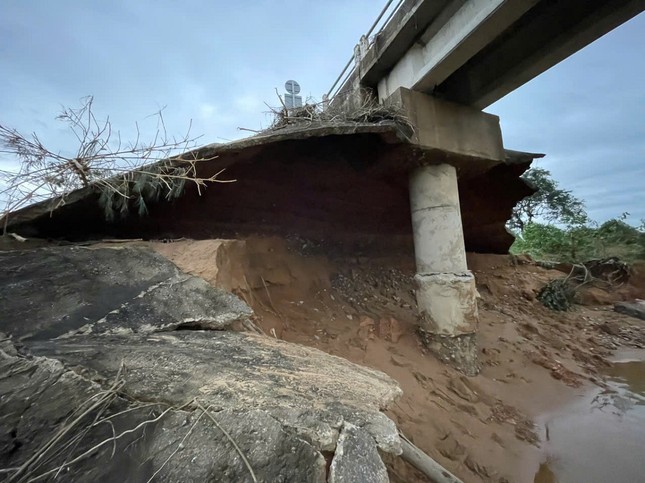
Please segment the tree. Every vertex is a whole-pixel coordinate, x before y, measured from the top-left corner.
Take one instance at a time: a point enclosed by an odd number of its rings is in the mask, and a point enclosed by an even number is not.
[[[626,213],[615,219],[608,220],[597,228],[594,233],[595,248],[598,256],[602,257],[617,256],[624,260],[641,259],[645,259],[645,230],[640,227],[635,227],[626,223],[629,214]]]
[[[530,222],[525,225],[522,237],[517,237],[511,248],[512,253],[521,253],[528,254],[535,258],[540,259],[550,258],[551,254],[560,253],[566,250],[567,238],[566,232],[562,229],[556,226]]]
[[[550,172],[541,168],[530,168],[522,177],[530,186],[538,191],[520,201],[513,210],[511,217],[507,225],[511,231],[517,235],[521,236],[529,224],[541,221],[569,226],[584,225],[588,220],[583,201],[575,197],[570,191],[561,189],[556,181],[552,179]]]
[[[169,200],[181,195],[187,182],[192,183],[200,190],[212,182],[228,182],[217,178],[223,170],[207,178],[200,177],[197,172],[197,163],[209,160],[200,157],[193,150],[197,137],[190,137],[190,129],[180,138],[168,136],[161,110],[154,115],[157,119],[157,130],[151,141],[142,142],[138,126],[136,140],[128,142],[122,142],[119,132],[113,130],[110,120],[99,121],[93,111],[93,96],[81,99],[81,107],[77,109],[65,108],[57,118],[68,126],[78,142],[74,155],[65,155],[45,147],[35,133],[26,136],[13,129],[0,124],[0,153],[8,154],[19,160],[19,168],[15,170],[0,170],[0,202],[5,205],[0,211],[0,221],[3,225],[5,234],[10,213],[32,203],[52,199],[51,210],[63,205],[69,193],[80,188],[95,189],[99,194],[99,201],[108,220],[118,215],[125,216],[133,207],[141,216],[147,212],[147,203],[165,199]]]

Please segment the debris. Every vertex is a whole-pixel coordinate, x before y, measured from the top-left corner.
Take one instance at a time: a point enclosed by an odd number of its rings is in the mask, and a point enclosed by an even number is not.
[[[557,279],[551,281],[541,289],[537,296],[537,297],[544,305],[552,310],[559,311],[567,311],[573,306],[575,291],[569,284],[569,279]]]
[[[452,474],[428,455],[414,445],[401,433],[402,448],[403,448],[402,458],[406,460],[433,481],[437,483],[462,483],[462,481]]]
[[[27,238],[21,236],[15,233],[11,232],[6,234],[19,242],[23,242],[27,241]]]

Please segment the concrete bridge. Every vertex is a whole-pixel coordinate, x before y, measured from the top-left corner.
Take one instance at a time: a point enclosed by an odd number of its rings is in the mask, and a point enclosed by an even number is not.
[[[346,95],[359,87],[371,90],[383,101],[401,87],[428,94],[454,102],[483,109],[645,10],[645,1],[639,0],[402,0],[382,29],[370,41],[369,34],[361,39],[348,66],[328,93],[330,97]]]
[[[381,30],[371,40],[369,32],[361,38],[352,58],[327,95],[332,107],[364,103],[366,98],[400,105],[414,129],[413,143],[436,154],[410,172],[409,187],[417,271],[417,301],[421,316],[421,332],[428,346],[442,359],[470,374],[477,372],[477,294],[474,277],[467,267],[460,204],[459,185],[462,174],[476,167],[460,165],[450,161],[464,155],[480,160],[504,163],[504,148],[498,118],[481,110],[643,11],[644,0],[401,0],[394,9],[389,1],[371,30],[391,11]]]
[[[179,164],[196,160],[195,174],[205,180],[226,169],[226,179],[235,180],[204,192],[190,182],[178,199],[157,196],[146,200],[147,215],[141,218],[119,203],[120,217],[105,217],[116,209],[111,199],[91,185],[10,213],[3,223],[9,230],[23,236],[81,241],[110,238],[221,238],[271,235],[312,241],[308,248],[372,256],[415,253],[420,332],[426,345],[442,360],[470,375],[478,372],[476,281],[467,266],[465,250],[505,254],[513,239],[503,228],[514,204],[532,191],[517,178],[537,155],[504,149],[499,119],[481,109],[644,9],[644,1],[624,0],[403,0],[379,16],[385,25],[371,42],[367,34],[360,42],[344,76],[339,76],[340,93],[332,96],[329,113],[295,112],[264,133],[234,142],[202,146],[171,161]],[[369,98],[371,116],[358,115],[366,109],[333,112]],[[373,106],[374,100],[399,106],[396,110]]]

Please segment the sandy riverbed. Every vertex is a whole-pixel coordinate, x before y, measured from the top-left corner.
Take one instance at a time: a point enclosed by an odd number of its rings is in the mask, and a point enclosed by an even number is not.
[[[388,412],[409,439],[465,481],[525,482],[538,481],[557,481],[558,464],[568,465],[573,472],[579,466],[558,450],[560,433],[571,433],[580,422],[555,423],[559,415],[570,414],[574,405],[610,387],[611,356],[619,349],[645,346],[645,323],[616,313],[602,302],[645,295],[645,277],[641,266],[630,283],[613,292],[595,289],[584,295],[589,306],[578,306],[572,311],[560,314],[547,310],[535,298],[538,289],[551,279],[564,276],[560,271],[543,269],[527,260],[495,255],[469,255],[469,266],[476,276],[479,291],[481,375],[469,379],[442,364],[424,350],[416,334],[417,323],[412,281],[414,262],[411,255],[351,258],[332,254],[307,254],[283,240],[275,238],[240,241],[203,240],[153,244],[154,248],[174,261],[179,267],[243,297],[255,310],[257,323],[268,335],[310,346],[386,372],[398,381],[405,394]],[[388,461],[392,481],[427,481],[417,471],[396,457]],[[586,414],[582,424],[600,420],[602,415]]]

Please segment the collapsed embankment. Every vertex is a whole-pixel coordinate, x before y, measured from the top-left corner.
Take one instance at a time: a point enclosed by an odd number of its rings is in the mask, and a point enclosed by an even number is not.
[[[254,309],[256,324],[272,337],[310,346],[384,372],[399,382],[404,394],[388,413],[411,441],[465,481],[532,481],[545,454],[541,448],[545,430],[535,423],[540,415],[566,403],[591,385],[604,386],[602,371],[613,351],[621,347],[645,347],[645,327],[637,320],[615,313],[610,306],[601,304],[612,300],[645,296],[645,266],[637,267],[630,283],[610,292],[596,288],[583,294],[583,300],[594,306],[577,306],[573,312],[556,313],[545,309],[536,298],[537,291],[547,282],[564,274],[543,268],[525,259],[496,255],[469,255],[469,266],[476,276],[479,293],[481,375],[466,379],[428,354],[419,342],[413,288],[414,261],[412,256],[368,255],[353,258],[301,240],[273,238],[252,238],[245,240],[185,240],[169,243],[152,243],[153,248],[176,263],[183,270],[239,295]],[[425,481],[423,476],[398,458],[389,459],[389,468],[392,481]]]

